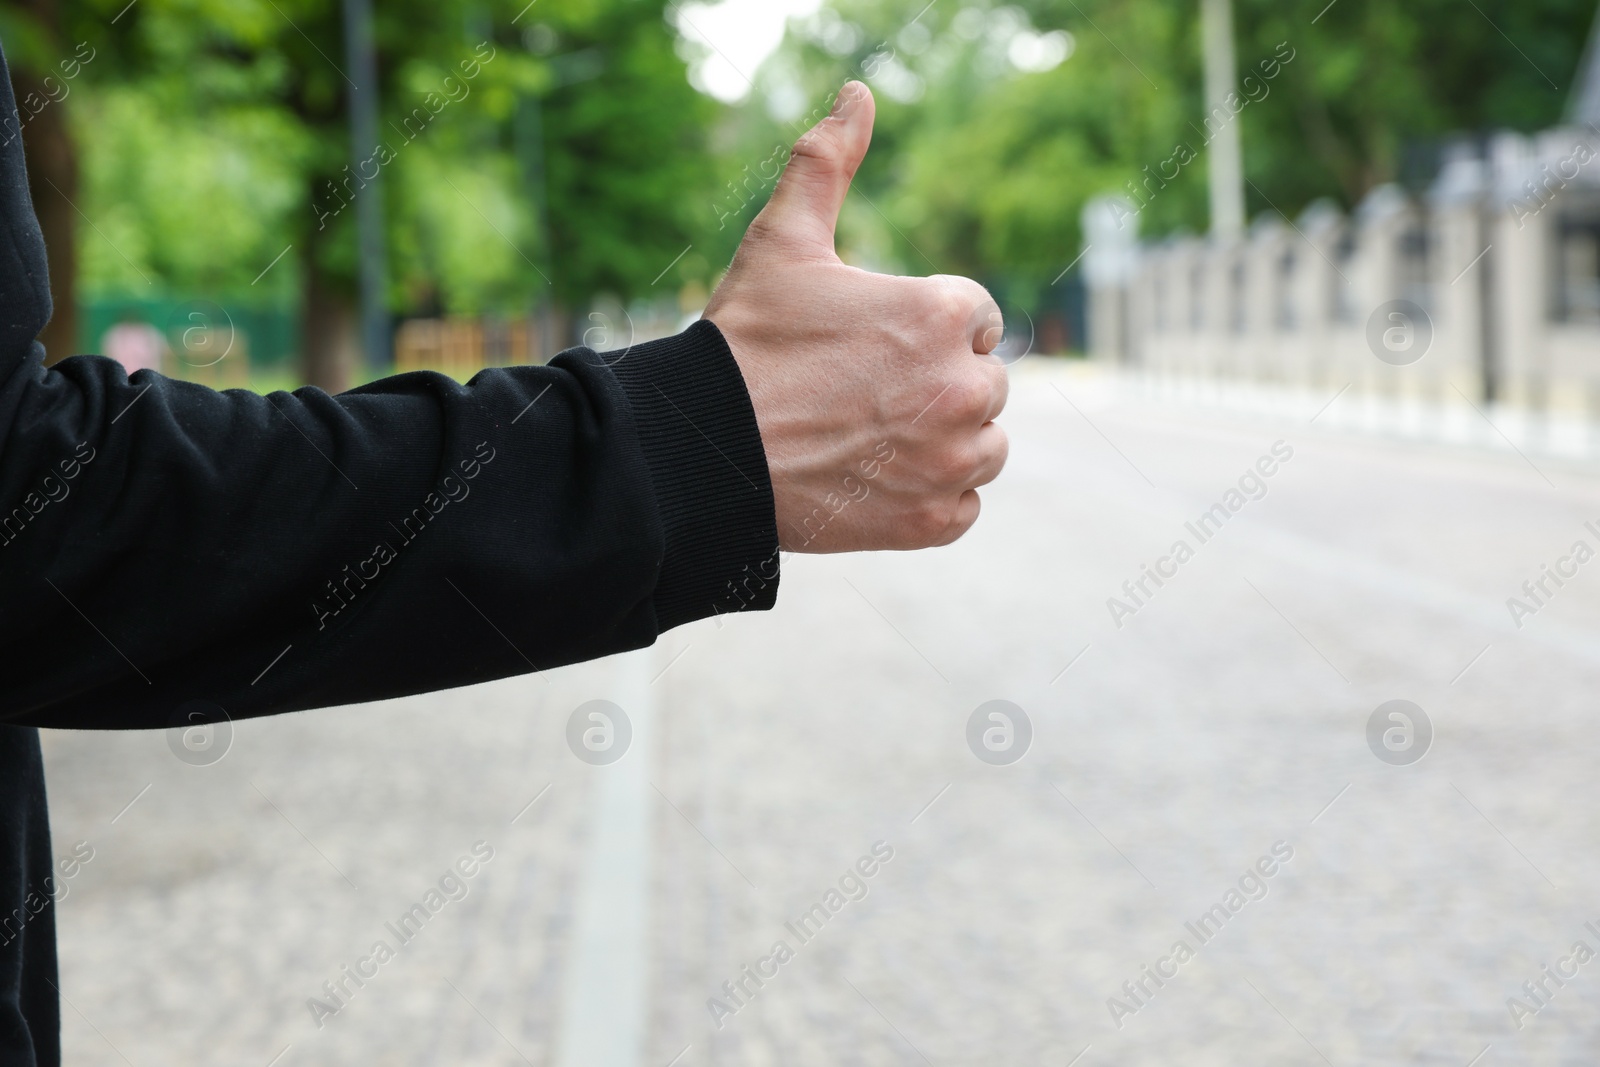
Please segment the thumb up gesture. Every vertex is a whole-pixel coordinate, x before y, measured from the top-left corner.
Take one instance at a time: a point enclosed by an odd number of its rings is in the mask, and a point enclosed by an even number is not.
[[[843,87],[831,113],[799,139],[773,197],[751,225],[703,316],[720,328],[747,382],[769,464],[781,547],[787,551],[828,552],[932,547],[953,542],[975,523],[980,508],[977,488],[996,478],[1007,456],[1007,436],[994,422],[1007,398],[1006,368],[989,354],[1001,338],[998,307],[982,285],[960,277],[908,278],[876,274],[844,265],[835,252],[835,221],[871,139],[876,106],[866,85],[853,81]]]

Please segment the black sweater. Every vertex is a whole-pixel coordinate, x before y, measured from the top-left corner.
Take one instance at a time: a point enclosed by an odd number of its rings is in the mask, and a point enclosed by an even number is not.
[[[0,150],[0,678],[0,994],[0,1064],[53,1065],[59,1062],[52,860],[37,728],[169,728],[195,713],[232,719],[398,696],[494,679],[649,645],[665,629],[715,613],[771,607],[777,591],[777,535],[768,469],[749,394],[719,330],[703,321],[679,336],[603,355],[575,348],[544,366],[485,370],[464,386],[434,373],[407,373],[333,397],[311,388],[268,396],[203,388],[87,355],[46,367],[36,336],[50,315],[45,249],[31,205],[9,75],[0,54],[0,111],[7,143]]]

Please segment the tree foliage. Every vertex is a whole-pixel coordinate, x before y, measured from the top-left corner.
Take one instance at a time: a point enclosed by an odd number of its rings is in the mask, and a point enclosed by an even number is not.
[[[875,87],[880,116],[874,144],[840,224],[847,256],[873,268],[976,275],[1023,305],[1053,300],[1052,284],[1082,248],[1081,206],[1096,194],[1143,188],[1142,233],[1206,228],[1206,166],[1197,4],[1128,0],[827,0],[818,15],[793,22],[784,46],[757,72],[751,100],[729,108],[694,91],[685,72],[696,48],[678,38],[666,0],[383,0],[374,7],[381,100],[390,308],[397,313],[524,313],[545,299],[578,310],[598,293],[627,299],[711,284],[769,192],[789,146],[850,76]],[[29,0],[0,0],[0,31],[14,68],[44,73],[82,41],[96,53],[55,109],[70,116],[82,174],[73,216],[84,286],[93,294],[174,294],[296,303],[312,311],[349,306],[355,293],[354,211],[331,211],[351,160],[341,5],[322,0]],[[1560,121],[1594,12],[1594,0],[1414,0],[1401,6],[1365,0],[1234,0],[1240,77],[1290,52],[1239,116],[1251,214],[1275,208],[1291,216],[1321,196],[1351,207],[1378,183],[1426,176],[1428,157],[1443,138],[1498,129],[1538,130]],[[414,137],[407,122],[430,97],[449,100]],[[1189,150],[1175,177],[1148,184],[1151,172],[1170,174],[1179,147]],[[308,313],[308,335],[329,321]]]
[[[0,3],[0,27],[14,62],[43,63],[82,37],[99,51],[61,109],[69,112],[82,167],[81,279],[88,293],[151,296],[157,292],[304,303],[308,335],[325,334],[355,299],[355,200],[368,193],[369,173],[381,174],[389,261],[389,304],[394,313],[525,313],[542,299],[573,306],[602,291],[626,298],[643,293],[693,238],[685,207],[713,174],[704,138],[716,106],[690,87],[660,0],[542,0],[537,6],[472,0],[385,0],[373,6],[380,102],[379,144],[353,154],[347,113],[350,92],[340,3],[323,0],[141,0],[131,7],[97,0],[50,0],[52,19],[41,19],[32,4]],[[263,275],[274,258],[292,246],[293,253]]]
[[[846,241],[867,249],[891,248],[893,262],[915,272],[964,271],[1000,287],[1021,304],[1043,302],[1052,281],[1081,249],[1080,215],[1087,198],[1106,192],[1138,193],[1141,232],[1205,231],[1207,220],[1205,129],[1198,3],[1163,4],[1140,0],[982,0],[932,6],[888,0],[832,0],[818,17],[796,24],[783,52],[762,71],[759,96],[739,112],[748,153],[783,129],[769,114],[794,96],[812,99],[851,76],[866,79],[880,100],[880,125],[846,226]],[[1595,8],[1593,0],[1418,0],[1400,6],[1367,0],[1235,0],[1235,46],[1239,76],[1256,75],[1254,97],[1239,114],[1251,215],[1274,208],[1292,216],[1322,196],[1351,207],[1378,183],[1424,176],[1441,140],[1497,129],[1538,130],[1560,122]],[[1027,70],[1028,42],[1051,32],[1070,34],[1070,55],[1051,70]],[[1287,54],[1293,56],[1266,79],[1261,64]],[[1178,175],[1146,184],[1150,173]],[[1174,166],[1175,152],[1193,161]]]

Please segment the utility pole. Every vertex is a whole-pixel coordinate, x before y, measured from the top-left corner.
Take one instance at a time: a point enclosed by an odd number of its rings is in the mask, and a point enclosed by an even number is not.
[[[1204,123],[1209,141],[1210,220],[1212,237],[1225,240],[1234,240],[1242,236],[1244,228],[1243,178],[1239,119],[1224,101],[1238,90],[1232,23],[1231,0],[1201,0],[1206,118]]]
[[[358,236],[360,336],[364,360],[369,369],[380,370],[390,363],[389,320],[386,302],[387,271],[381,174],[375,155],[378,142],[379,93],[370,0],[342,0],[346,59],[353,85],[348,97],[351,138],[351,170],[359,184],[355,198]],[[371,176],[363,172],[363,164],[370,164]]]

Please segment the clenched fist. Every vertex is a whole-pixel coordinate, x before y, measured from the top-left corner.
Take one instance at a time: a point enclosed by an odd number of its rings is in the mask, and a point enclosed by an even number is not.
[[[824,552],[931,547],[952,542],[974,524],[980,508],[976,488],[996,478],[1007,456],[1007,436],[994,422],[1008,394],[1005,367],[989,354],[1000,340],[998,307],[982,285],[959,277],[906,278],[876,274],[847,266],[836,256],[835,221],[871,139],[876,107],[867,86],[853,81],[842,89],[831,114],[800,138],[771,200],[749,228],[727,275],[703,315],[721,330],[746,379],[769,463],[781,547],[787,551]]]

